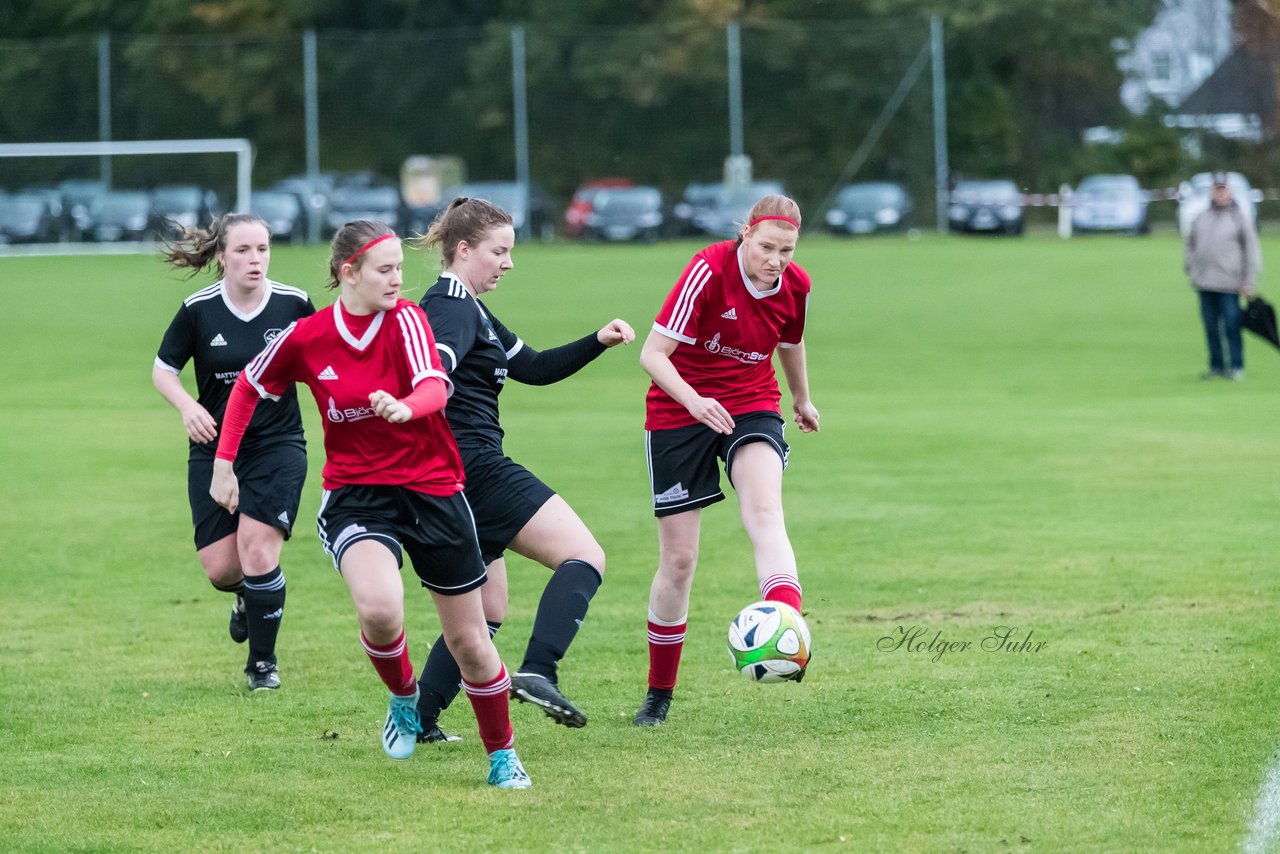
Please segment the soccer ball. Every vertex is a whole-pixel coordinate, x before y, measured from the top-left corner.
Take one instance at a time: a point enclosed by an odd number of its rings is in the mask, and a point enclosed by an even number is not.
[[[733,620],[728,630],[728,649],[735,668],[752,681],[765,682],[800,681],[810,658],[811,644],[809,629],[800,613],[787,604],[773,601],[760,601],[743,608]]]

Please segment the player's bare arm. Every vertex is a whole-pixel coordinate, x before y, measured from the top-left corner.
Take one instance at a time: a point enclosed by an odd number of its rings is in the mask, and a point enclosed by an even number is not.
[[[804,342],[794,346],[778,349],[778,357],[783,370],[792,399],[793,411],[796,423],[802,432],[817,432],[819,428],[819,413],[810,398],[809,393]]]
[[[662,390],[687,409],[695,419],[719,433],[730,434],[734,427],[734,419],[716,399],[703,397],[681,377],[670,358],[679,342],[655,330],[651,330],[642,348],[641,365]]]

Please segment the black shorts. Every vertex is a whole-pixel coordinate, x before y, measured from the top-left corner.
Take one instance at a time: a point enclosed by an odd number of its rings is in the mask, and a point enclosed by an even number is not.
[[[481,552],[486,565],[501,557],[507,547],[519,532],[555,492],[522,466],[492,447],[470,449],[460,448],[466,479],[466,496],[474,514]]]
[[[790,449],[784,438],[784,422],[776,412],[750,412],[734,416],[735,427],[731,435],[717,433],[701,423],[684,427],[646,432],[646,451],[656,517],[669,516],[711,505],[725,498],[720,485],[718,459],[723,461],[731,485],[734,452],[743,445],[759,441],[768,443],[778,452],[785,470]]]
[[[472,513],[462,492],[447,496],[433,496],[398,486],[380,485],[352,485],[324,491],[318,516],[318,531],[324,550],[333,558],[335,567],[340,571],[342,555],[353,544],[366,540],[377,540],[395,555],[398,565],[403,566],[402,550],[406,552],[423,586],[442,595],[459,595],[478,588],[486,581],[485,566],[481,559]]]
[[[214,455],[194,454],[188,459],[188,493],[192,516],[196,549],[200,550],[237,531],[240,514],[280,529],[286,540],[290,538],[307,472],[307,457],[304,444],[284,443],[270,446],[243,454],[236,459],[233,468],[239,482],[239,509],[234,515],[217,504],[209,494]]]

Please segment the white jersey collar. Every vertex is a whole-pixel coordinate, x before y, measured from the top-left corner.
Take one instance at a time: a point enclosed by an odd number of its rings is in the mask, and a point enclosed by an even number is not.
[[[362,337],[356,338],[347,326],[343,316],[344,309],[339,298],[333,305],[335,325],[339,334],[346,342],[359,351],[365,350],[376,335],[387,312],[379,310]]]
[[[239,320],[247,322],[253,320],[265,310],[272,293],[272,282],[264,277],[262,288],[262,297],[257,307],[247,313],[240,310],[230,298],[225,279],[220,280],[217,284],[222,300],[229,311]]]

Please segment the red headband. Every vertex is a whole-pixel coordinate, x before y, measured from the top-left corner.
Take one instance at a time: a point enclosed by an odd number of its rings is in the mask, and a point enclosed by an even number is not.
[[[772,220],[782,221],[790,224],[799,230],[800,226],[798,222],[789,217],[780,215],[766,215],[757,218],[748,223],[747,228],[751,228],[763,221]]]
[[[341,264],[346,264],[351,262],[356,258],[361,255],[374,246],[385,240],[396,237],[393,231],[373,239],[366,243],[345,259]]]

